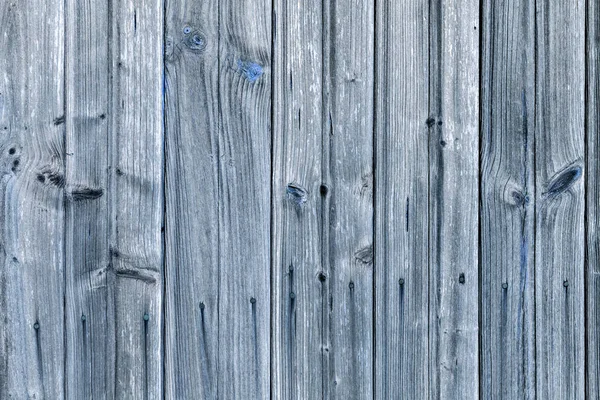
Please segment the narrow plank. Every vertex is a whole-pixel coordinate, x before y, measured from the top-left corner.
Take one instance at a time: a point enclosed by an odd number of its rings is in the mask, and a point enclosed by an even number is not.
[[[165,277],[166,292],[165,319],[165,398],[216,399],[219,357],[219,238],[218,215],[219,206],[218,187],[218,155],[217,141],[219,129],[219,56],[218,1],[192,2],[168,0],[166,6],[165,97],[166,159],[166,254]]]
[[[373,172],[373,155],[374,1],[342,0],[328,3],[325,7],[323,24],[324,38],[324,91],[326,96],[322,124],[322,186],[318,189],[323,200],[322,238],[323,274],[320,279],[328,282],[330,309],[323,308],[328,334],[326,340],[330,362],[328,370],[323,371],[325,384],[323,398],[358,399],[373,398]]]
[[[563,3],[541,1],[536,4],[537,25],[536,100],[536,129],[535,133],[536,177],[535,303],[536,307],[536,397],[541,398],[584,398],[585,389],[584,374],[584,242],[584,187],[582,178],[584,166],[585,2],[576,0]]]
[[[429,119],[429,38],[430,22],[428,1],[413,1],[400,8],[394,0],[387,0],[378,4],[376,22],[376,120],[375,239],[375,296],[376,300],[375,315],[376,330],[375,361],[375,378],[376,398],[389,399],[431,398],[433,389],[429,383],[429,356],[428,329],[429,266],[428,261],[429,238],[428,197],[428,125],[437,122]]]
[[[430,174],[429,244],[430,250],[429,307],[430,385],[432,398],[474,399],[479,397],[478,306],[478,233],[479,139],[479,1],[459,0],[452,2],[442,2],[432,5],[430,19],[430,114],[431,122],[429,150]]]
[[[303,399],[322,398],[328,379],[330,352],[327,313],[330,295],[327,280],[319,280],[320,273],[324,273],[324,250],[328,245],[323,231],[328,212],[320,192],[322,178],[323,48],[323,10],[321,1],[292,2],[285,0],[276,0],[274,4],[273,115],[272,244],[272,350],[271,357],[272,383],[272,399]]]
[[[586,104],[586,123],[587,135],[586,150],[587,154],[586,159],[585,186],[586,196],[585,225],[587,233],[586,242],[586,273],[585,278],[586,303],[585,318],[586,322],[585,353],[586,386],[585,398],[600,398],[600,260],[599,234],[600,218],[600,117],[600,72],[598,68],[600,57],[598,42],[600,35],[600,5],[593,1],[586,2],[587,12],[586,51],[586,67],[587,71],[586,82],[587,91],[585,100]]]
[[[66,157],[64,182],[47,172],[37,178],[47,184],[65,188],[66,194],[65,229],[66,311],[66,398],[114,398],[115,376],[113,369],[115,364],[114,291],[114,280],[111,276],[110,255],[109,190],[109,156],[108,152],[109,122],[113,117],[109,114],[109,77],[110,59],[108,35],[110,16],[105,4],[100,2],[69,0],[66,4],[66,110],[64,118],[66,129]]]
[[[481,162],[481,234],[480,238],[481,260],[481,394],[483,398],[531,398],[535,396],[534,245],[534,208],[535,190],[534,186],[535,58],[535,5],[528,1],[499,2],[485,1],[483,5],[481,94],[482,147]]]
[[[64,127],[62,123],[64,111],[64,16],[63,1],[43,1],[31,0],[26,2],[2,2],[0,6],[0,161],[1,170],[0,191],[2,201],[0,219],[2,226],[1,244],[2,262],[0,271],[0,398],[64,398],[64,224],[63,191],[61,187],[39,180],[38,176],[48,170],[62,178],[64,171]]]
[[[270,394],[270,225],[271,111],[271,38],[272,0],[221,0],[219,7],[219,84],[220,126],[218,139],[219,159],[219,261],[219,367],[218,398],[269,398]]]
[[[112,3],[110,37],[112,54],[111,61],[110,123],[109,154],[111,158],[110,187],[110,268],[114,273],[115,341],[116,363],[111,372],[115,374],[115,399],[154,399],[163,397],[162,314],[163,239],[162,235],[163,213],[163,34],[163,4],[161,0],[129,0]]]

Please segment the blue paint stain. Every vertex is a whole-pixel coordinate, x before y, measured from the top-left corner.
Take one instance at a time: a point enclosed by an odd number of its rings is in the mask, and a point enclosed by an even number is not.
[[[264,72],[262,66],[256,63],[250,61],[246,61],[238,60],[237,64],[239,70],[246,78],[246,79],[252,83],[260,78]]]

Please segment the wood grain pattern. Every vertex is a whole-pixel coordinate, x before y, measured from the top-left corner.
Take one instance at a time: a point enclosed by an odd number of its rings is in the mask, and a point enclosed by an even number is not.
[[[429,240],[429,195],[428,124],[437,123],[429,118],[429,31],[429,1],[414,1],[404,8],[397,7],[395,1],[385,1],[377,6],[376,55],[376,155],[375,204],[376,228],[375,245],[376,297],[375,376],[376,398],[387,399],[432,398],[432,389],[429,384],[429,344],[427,338],[429,330],[428,314],[429,278],[428,246]]]
[[[471,399],[479,397],[479,382],[478,269],[479,96],[479,2],[471,0],[460,0],[453,2],[442,2],[430,8],[430,116],[434,121],[429,132],[429,259],[430,263],[429,290],[429,323],[430,375],[429,384],[434,398],[450,398]]]
[[[328,381],[322,396],[330,398],[353,399],[373,397],[373,177],[373,132],[374,32],[374,1],[346,0],[331,2],[325,11],[324,23],[325,59],[324,67],[326,103],[323,108],[322,153],[322,185],[319,189],[323,202],[323,271],[330,296],[329,309],[323,317],[328,317],[328,349],[330,364],[327,373]]]
[[[154,399],[163,397],[162,367],[163,363],[162,339],[163,307],[163,190],[163,81],[163,6],[161,0],[131,0],[118,2],[113,5],[111,32],[111,88],[109,153],[111,157],[110,214],[111,268],[115,274],[115,363],[113,370],[115,377],[115,399]]]
[[[169,0],[166,5],[165,82],[166,192],[166,267],[165,274],[166,296],[165,339],[165,398],[216,399],[219,355],[219,292],[218,159],[217,141],[219,129],[219,56],[218,1],[188,2]]]
[[[481,175],[481,231],[480,238],[481,260],[481,394],[483,398],[531,398],[535,397],[534,244],[535,187],[534,142],[535,102],[535,8],[530,2],[524,1],[502,3],[485,1],[483,9],[483,25],[481,79],[481,132],[482,136]]]
[[[600,57],[598,42],[600,35],[600,6],[595,2],[588,0],[587,5],[586,58],[586,96],[585,100],[586,134],[586,161],[585,182],[586,207],[585,211],[586,245],[585,264],[586,268],[585,283],[586,304],[585,317],[585,398],[600,398],[600,306],[598,302],[598,295],[600,291],[600,243],[599,239],[600,213],[600,192],[599,188],[600,168],[600,121],[598,117],[600,109],[600,70],[598,69]]]
[[[269,394],[270,248],[270,96],[271,4],[231,4],[225,1],[200,4],[173,1],[168,4],[166,63],[167,147],[167,262],[167,339],[166,392],[168,396],[191,398],[262,398]]]
[[[323,230],[328,212],[320,191],[323,167],[322,154],[323,104],[323,18],[322,1],[311,0],[303,3],[278,0],[274,2],[273,105],[272,254],[272,342],[271,360],[273,398],[290,399],[321,398],[329,381],[327,373],[331,358],[327,315],[330,295],[327,278],[319,280],[319,273],[324,274],[326,237]]]
[[[353,399],[600,398],[599,261],[598,121],[600,10],[593,0],[436,1],[144,0],[8,0],[0,4],[0,328],[0,399]]]
[[[0,193],[2,200],[0,219],[2,226],[0,241],[1,264],[0,271],[0,398],[49,398],[58,399],[64,397],[64,334],[64,225],[63,190],[60,185],[41,183],[37,176],[47,170],[53,171],[62,183],[64,179],[64,126],[60,123],[64,114],[64,10],[62,1],[30,1],[24,2],[1,2],[0,8]]]
[[[268,398],[270,391],[270,264],[271,130],[271,0],[220,0],[220,15],[219,68],[220,126],[218,139],[219,157],[219,197],[222,206],[219,210],[219,367],[218,394],[219,398]]]
[[[556,3],[544,1],[537,3],[536,122],[535,140],[536,186],[535,293],[536,315],[536,397],[541,398],[584,398],[585,387],[584,355],[584,200],[584,142],[585,26],[585,2]]]
[[[115,279],[111,264],[110,218],[109,201],[112,192],[109,186],[110,174],[109,139],[111,132],[108,125],[114,116],[109,113],[110,83],[110,46],[107,31],[112,16],[103,3],[88,1],[67,1],[65,10],[66,18],[66,111],[63,117],[66,134],[64,182],[59,181],[55,172],[50,170],[39,173],[38,180],[47,185],[54,185],[66,192],[65,212],[66,216],[65,230],[66,312],[65,322],[66,334],[66,398],[103,398],[114,399],[115,375],[113,368],[115,364],[115,309],[114,296]]]

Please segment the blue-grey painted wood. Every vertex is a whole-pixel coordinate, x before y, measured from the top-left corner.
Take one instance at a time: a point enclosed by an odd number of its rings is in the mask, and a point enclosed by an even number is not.
[[[584,172],[585,50],[585,1],[575,0],[567,2],[537,1],[536,6],[536,50],[535,181],[536,185],[535,200],[536,209],[535,222],[536,235],[535,244],[536,397],[582,399],[585,393],[584,314],[584,197]]]
[[[64,399],[65,336],[64,325],[64,228],[63,187],[59,183],[64,183],[64,25],[63,0],[31,1],[4,1],[0,3],[0,194],[2,201],[0,208],[0,399],[48,398],[46,399]],[[49,175],[56,177],[56,182],[48,182]],[[42,183],[40,175],[45,175]]]
[[[535,397],[534,246],[535,183],[534,146],[535,100],[535,5],[528,1],[499,2],[485,1],[482,8],[481,123],[481,231],[480,235],[481,265],[481,394],[482,398],[497,398],[510,399]]]

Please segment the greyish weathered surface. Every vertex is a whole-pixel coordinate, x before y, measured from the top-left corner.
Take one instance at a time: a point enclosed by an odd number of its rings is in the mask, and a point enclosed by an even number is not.
[[[0,194],[2,198],[0,221],[2,226],[0,240],[0,399],[16,398],[59,399],[64,397],[64,241],[64,210],[63,205],[64,161],[64,92],[64,13],[62,0],[30,1],[3,1],[0,5]],[[37,177],[47,172],[57,180],[43,182]]]
[[[430,7],[430,71],[429,190],[429,346],[430,390],[433,398],[476,399],[479,393],[479,335],[478,324],[479,294],[478,285],[479,129],[479,2],[475,0],[442,1]]]
[[[534,175],[535,70],[534,3],[526,0],[508,2],[484,1],[481,78],[482,97],[481,101],[482,141],[481,170],[481,231],[480,238],[481,260],[481,396],[486,399],[497,398],[509,399],[533,398],[535,394],[534,255],[534,208],[535,198]]]
[[[274,5],[273,133],[272,230],[272,347],[271,358],[273,398],[286,399],[321,398],[329,379],[327,372],[330,362],[328,333],[329,287],[324,270],[323,249],[327,244],[323,235],[323,225],[328,218],[325,196],[321,196],[322,162],[323,75],[322,1],[308,0],[302,3],[285,0],[275,0]]]
[[[271,7],[268,1],[239,3],[226,1],[199,3],[171,0],[167,4],[166,88],[167,166],[167,258],[166,271],[167,293],[165,394],[171,398],[264,398],[269,395],[270,375],[270,239],[270,97]]]
[[[66,191],[65,255],[66,291],[65,303],[66,309],[65,325],[66,329],[66,398],[115,398],[115,348],[114,275],[110,267],[110,229],[109,198],[113,192],[109,188],[109,167],[110,163],[108,140],[112,131],[108,128],[113,116],[109,113],[110,58],[108,28],[111,15],[105,5],[94,2],[71,0],[66,3],[66,110],[63,120],[66,131],[65,180],[58,180],[58,171],[43,171],[38,177],[39,181]]]
[[[274,322],[273,365],[275,398],[352,398],[373,397],[373,314],[373,150],[373,34],[374,9],[372,1],[360,2],[349,0],[330,3],[316,2],[307,6],[280,1],[276,5],[277,25],[275,43],[275,74],[279,77],[274,84],[274,149],[273,208]]]
[[[110,370],[114,375],[115,399],[151,399],[162,398],[163,392],[163,333],[163,240],[162,236],[163,212],[163,121],[162,117],[163,63],[163,6],[161,0],[131,0],[112,3],[110,36],[111,46],[111,72],[108,146],[110,158],[110,185],[108,190],[110,213],[110,270],[114,275],[114,297],[115,361]]]
[[[429,290],[428,237],[428,165],[428,126],[436,122],[429,118],[429,2],[422,0],[410,2],[406,7],[398,8],[394,0],[385,0],[377,6],[376,139],[375,215],[376,219],[375,258],[376,283],[375,288],[376,305],[375,310],[376,335],[375,340],[375,373],[376,399],[430,398],[432,389],[429,383],[428,302]]]
[[[329,355],[329,369],[322,372],[327,382],[323,389],[323,398],[358,399],[373,398],[373,158],[374,0],[341,0],[326,3],[323,22],[324,38],[324,89],[326,102],[323,106],[322,121],[322,186],[318,189],[322,200],[322,244],[323,276],[318,279],[328,286],[329,298],[324,314],[328,335],[323,342]]]
[[[536,398],[562,398],[583,399],[585,391],[584,350],[584,246],[585,242],[584,225],[584,171],[585,51],[585,1],[579,0],[568,2],[537,1],[536,13],[537,36],[535,142],[535,200],[536,204],[535,227],[536,231],[535,248]]]
[[[270,273],[271,265],[270,261],[271,135],[271,0],[220,0],[219,30],[219,133],[218,137],[219,221],[219,332],[218,397],[225,399],[261,399],[270,397]]]
[[[599,75],[600,7],[592,0],[481,0],[303,0],[7,0],[0,3],[0,265],[0,399],[414,399],[600,398],[599,213]]]
[[[165,78],[166,212],[166,242],[165,287],[166,291],[165,340],[165,398],[216,399],[217,386],[219,314],[218,309],[219,278],[218,229],[218,161],[217,142],[219,122],[218,69],[218,1],[188,2],[177,0],[166,0]]]
[[[586,255],[587,259],[586,284],[586,334],[585,338],[586,360],[586,387],[585,398],[600,398],[600,303],[598,299],[600,295],[600,149],[600,50],[599,42],[600,36],[600,3],[589,1],[587,12],[587,26],[586,57],[587,74],[586,78],[587,86],[586,106],[587,152],[587,168],[585,172],[586,204],[586,216],[585,220],[587,235]]]

